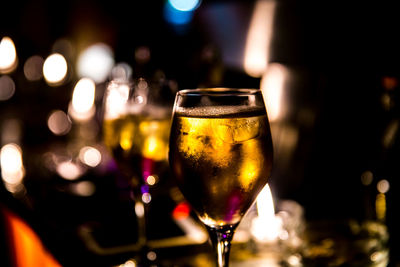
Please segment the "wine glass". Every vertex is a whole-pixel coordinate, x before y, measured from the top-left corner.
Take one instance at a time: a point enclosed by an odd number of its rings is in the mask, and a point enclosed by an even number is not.
[[[110,151],[121,172],[131,184],[135,203],[135,209],[138,225],[138,238],[135,249],[142,252],[142,261],[146,261],[145,251],[147,242],[146,227],[146,220],[149,204],[151,200],[150,187],[157,182],[159,173],[164,170],[168,170],[168,164],[167,160],[169,133],[171,119],[172,101],[161,94],[162,87],[157,89],[157,85],[150,85],[145,79],[139,79],[135,82],[116,79],[108,83],[104,96],[103,107],[103,141]]]
[[[169,147],[169,156],[170,166],[175,177],[179,188],[200,219],[205,225],[216,253],[217,267],[228,266],[230,245],[235,229],[266,183],[271,172],[273,152],[271,135],[269,123],[261,91],[256,89],[209,88],[211,89],[190,89],[177,92],[174,105]]]

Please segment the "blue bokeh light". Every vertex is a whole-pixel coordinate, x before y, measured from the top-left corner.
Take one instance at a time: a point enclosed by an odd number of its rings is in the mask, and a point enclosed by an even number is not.
[[[164,9],[164,16],[167,22],[168,22],[175,25],[183,25],[188,23],[192,20],[194,11],[194,9],[186,11],[179,10],[173,6],[172,6],[170,1],[169,1],[165,4]]]
[[[168,3],[175,9],[181,11],[194,11],[200,4],[200,0],[168,0]]]

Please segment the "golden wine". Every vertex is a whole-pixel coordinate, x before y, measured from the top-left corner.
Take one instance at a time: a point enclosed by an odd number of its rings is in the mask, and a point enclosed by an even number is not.
[[[156,119],[146,117],[138,115],[130,115],[130,114],[119,118],[110,120],[105,120],[103,128],[103,137],[105,145],[110,149],[119,167],[124,174],[130,177],[142,178],[146,179],[148,175],[152,175],[150,168],[153,170],[158,166],[154,165],[162,163],[166,165],[168,153],[168,146],[170,123],[170,118]]]
[[[270,174],[272,163],[272,143],[270,129],[265,108],[224,106],[222,107],[211,107],[179,108],[175,110],[171,133],[169,157],[171,168],[176,178],[179,187],[185,197],[205,224],[212,227],[237,224],[254,201],[258,194],[265,185]]]

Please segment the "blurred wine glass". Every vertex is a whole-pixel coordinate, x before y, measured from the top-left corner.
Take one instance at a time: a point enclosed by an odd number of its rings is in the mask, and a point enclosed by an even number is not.
[[[119,169],[129,182],[132,188],[135,204],[135,211],[138,223],[138,234],[137,247],[139,251],[144,252],[141,260],[146,261],[145,255],[147,243],[146,223],[148,210],[152,198],[150,187],[158,182],[160,170],[168,169],[167,157],[172,101],[164,95],[170,93],[169,88],[165,89],[157,83],[151,84],[143,78],[132,81],[117,78],[109,82],[104,95],[103,110],[103,141],[111,153]]]

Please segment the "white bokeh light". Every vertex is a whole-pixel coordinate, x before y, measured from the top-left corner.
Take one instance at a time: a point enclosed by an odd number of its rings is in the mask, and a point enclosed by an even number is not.
[[[57,173],[62,177],[67,180],[75,180],[79,178],[82,174],[83,172],[81,168],[76,164],[70,161],[65,161],[60,163],[59,163],[56,168]]]
[[[96,85],[95,85],[94,81],[88,78],[81,78],[75,86],[73,93],[71,105],[69,112],[72,118],[79,120],[87,120],[91,118],[94,114],[95,110],[94,104],[95,94]]]
[[[22,157],[22,150],[17,144],[11,143],[3,146],[0,151],[0,160],[1,174],[3,181],[9,184],[17,184],[21,183],[25,173]]]
[[[11,72],[16,68],[17,64],[17,55],[14,43],[11,38],[6,36],[1,39],[0,44],[0,73],[7,73]]]
[[[103,43],[98,43],[93,45],[92,45],[87,48],[79,54],[77,62],[77,72],[80,77],[87,77],[92,79],[97,83],[104,82],[110,73],[114,65],[114,57],[112,49],[107,45]]]
[[[93,147],[87,146],[86,146],[82,148],[79,153],[79,157],[80,161],[87,165],[91,167],[95,167],[100,164],[102,158],[99,150]]]
[[[49,85],[58,85],[63,82],[67,74],[68,68],[68,66],[66,60],[62,55],[58,53],[55,53],[46,58],[46,59],[43,65],[43,74],[46,81]]]

